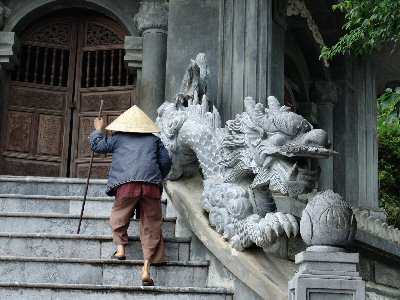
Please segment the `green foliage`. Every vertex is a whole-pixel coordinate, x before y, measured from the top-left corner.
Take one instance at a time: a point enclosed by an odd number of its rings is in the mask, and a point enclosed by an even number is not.
[[[331,60],[336,54],[364,54],[369,53],[387,43],[391,42],[395,47],[400,40],[400,0],[383,0],[379,1],[373,0],[343,0],[333,6],[333,10],[338,10],[345,13],[345,23],[343,28],[346,32],[339,40],[336,44],[331,47],[323,47],[321,56],[325,56]]]
[[[389,88],[380,96],[378,109],[380,109],[380,119],[384,119],[384,123],[386,124],[392,123],[397,121],[398,124],[398,122],[400,114],[400,87],[398,87],[394,90],[390,88]]]
[[[379,175],[380,189],[379,189],[381,205],[386,211],[388,216],[388,223],[400,229],[400,170],[399,166],[400,160],[400,122],[398,118],[395,117],[391,118],[387,117],[393,113],[393,101],[389,101],[387,97],[391,97],[397,93],[392,91],[388,91],[381,96],[378,102],[378,136],[379,158],[378,164],[379,168]],[[398,97],[397,95],[397,101],[399,102]],[[397,92],[400,90],[398,87]]]

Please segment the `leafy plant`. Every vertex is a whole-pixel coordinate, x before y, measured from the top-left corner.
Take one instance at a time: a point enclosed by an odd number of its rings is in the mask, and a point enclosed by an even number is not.
[[[338,10],[345,13],[345,24],[342,26],[346,33],[342,36],[336,44],[331,47],[326,46],[322,50],[321,56],[326,56],[329,60],[338,54],[358,54],[362,55],[378,49],[385,44],[391,43],[395,48],[400,40],[400,1],[396,0],[383,0],[379,1],[373,0],[344,0],[333,6],[333,10]]]
[[[396,96],[396,91],[400,93],[399,88],[394,91],[387,91],[379,98],[378,105],[378,140],[379,156],[378,163],[380,188],[379,189],[381,206],[386,210],[388,223],[400,229],[400,170],[399,166],[400,158],[400,119],[394,116],[393,102],[397,101],[399,104],[399,96]],[[398,97],[394,100],[389,100],[388,97]],[[389,118],[390,114],[393,116]]]
[[[385,118],[384,122],[387,123],[391,123],[397,120],[398,121],[399,120],[400,106],[400,87],[398,87],[394,90],[390,88],[386,89],[384,93],[380,96],[379,100],[380,102],[381,112]]]

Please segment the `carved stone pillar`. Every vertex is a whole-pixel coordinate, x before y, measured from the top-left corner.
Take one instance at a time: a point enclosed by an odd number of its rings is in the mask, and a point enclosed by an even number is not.
[[[130,74],[136,74],[137,79],[136,92],[136,99],[139,100],[142,98],[141,88],[142,76],[142,65],[143,43],[143,38],[134,36],[125,36],[124,48],[125,50],[124,62],[127,69]]]
[[[310,97],[313,102],[317,104],[318,111],[317,120],[318,127],[326,131],[333,147],[333,112],[334,106],[337,102],[337,86],[331,81],[316,81],[312,86],[310,93]],[[319,184],[319,189],[322,190],[329,189],[333,189],[333,159],[331,158],[320,160],[321,174]]]
[[[2,69],[12,69],[15,65],[19,64],[18,55],[19,55],[20,43],[14,32],[0,32],[0,64]]]
[[[143,38],[142,74],[141,83],[141,91],[140,98],[136,102],[140,108],[154,120],[157,115],[157,108],[164,102],[165,92],[166,64],[167,37],[168,21],[168,3],[142,2],[138,13],[135,17],[135,21],[139,32]]]

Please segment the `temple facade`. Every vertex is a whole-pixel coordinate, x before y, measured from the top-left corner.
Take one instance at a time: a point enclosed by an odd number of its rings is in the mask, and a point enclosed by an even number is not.
[[[311,163],[322,167],[317,187],[319,191],[330,189],[342,196],[360,216],[384,222],[384,212],[379,208],[377,126],[376,97],[386,88],[399,82],[400,67],[391,54],[359,57],[339,56],[332,61],[319,56],[323,45],[332,45],[342,34],[343,15],[332,11],[333,0],[178,0],[142,2],[129,0],[6,0],[1,2],[0,63],[0,175],[85,178],[91,154],[88,139],[93,119],[98,113],[100,100],[104,100],[103,116],[108,124],[135,103],[155,120],[157,116],[157,108],[166,101],[174,101],[189,63],[199,53],[204,53],[207,60],[207,93],[209,101],[220,113],[222,124],[244,111],[244,98],[250,97],[265,105],[269,96],[275,96],[281,104],[291,107],[292,111],[302,116],[316,129],[320,128],[327,132],[332,149],[338,153],[331,158],[316,160]],[[356,237],[355,252],[365,248],[363,279],[375,283],[375,258],[371,256],[379,249],[383,251],[387,264],[400,264],[398,247],[372,240],[367,229]],[[111,156],[95,155],[92,178],[106,178]],[[384,274],[400,274],[399,268],[389,270]],[[388,283],[390,288],[399,283]]]

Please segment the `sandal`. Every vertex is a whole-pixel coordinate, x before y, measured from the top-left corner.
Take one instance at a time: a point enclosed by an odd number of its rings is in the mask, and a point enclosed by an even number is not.
[[[150,277],[150,280],[145,280],[147,281],[142,280],[142,286],[154,286],[154,282]]]
[[[118,260],[126,260],[126,256],[118,256],[116,255],[117,251],[115,251],[113,255],[112,254],[111,259]]]

